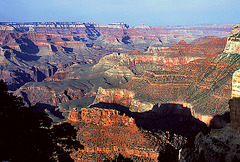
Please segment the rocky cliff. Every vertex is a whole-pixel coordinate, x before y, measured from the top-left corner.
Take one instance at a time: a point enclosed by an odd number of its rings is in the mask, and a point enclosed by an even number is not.
[[[237,75],[240,71],[236,71],[233,76],[232,93],[232,97],[229,102],[230,113],[230,117],[231,123],[226,126],[225,128],[219,129],[212,129],[210,133],[206,135],[205,135],[201,133],[197,135],[195,140],[195,144],[193,148],[187,148],[183,150],[182,156],[182,160],[190,161],[194,160],[201,161],[239,161],[240,159],[240,153],[239,149],[240,145],[240,131],[239,127],[240,123],[240,108],[239,110],[240,102],[239,95],[236,91],[236,87],[238,83],[237,80],[239,80],[239,75]]]
[[[116,86],[126,83],[133,77],[137,74],[139,74],[146,70],[156,70],[171,69],[178,68],[199,57],[189,57],[185,56],[181,57],[162,57],[157,54],[147,53],[134,52],[129,54],[119,53],[114,53],[106,56],[101,59],[98,64],[88,66],[84,65],[74,64],[69,66],[63,70],[59,70],[55,71],[53,75],[44,80],[44,83],[30,83],[23,86],[16,92],[17,95],[21,95],[27,103],[31,103],[32,106],[38,103],[47,104],[54,106],[59,106],[59,104],[70,100],[77,99],[82,96],[80,91],[72,89],[71,96],[67,97],[64,93],[70,90],[72,86],[70,83],[74,85],[76,89],[80,89],[86,93],[90,93],[94,95],[98,89],[99,86],[107,87]],[[131,108],[138,111],[136,107],[141,107],[141,102],[138,101],[138,99],[134,99]],[[81,85],[86,85],[87,88],[83,90]],[[145,105],[153,106],[151,104],[145,103]],[[79,97],[73,97],[74,92],[76,92],[75,96]],[[44,95],[49,96],[44,99]],[[38,97],[39,94],[43,94],[42,95]],[[128,105],[123,103],[119,104]],[[99,89],[99,93],[101,92]],[[43,97],[41,100],[41,96]],[[60,89],[62,90],[55,90]]]
[[[83,64],[91,64],[97,62],[103,55],[107,53],[106,51],[100,49],[96,50],[88,46],[79,40],[75,40],[63,37],[64,36],[49,35],[42,33],[37,32],[31,28],[31,30],[26,32],[22,32],[18,31],[11,26],[12,30],[0,30],[0,59],[1,71],[0,78],[5,80],[8,85],[10,90],[15,90],[27,82],[31,81],[40,82],[49,77],[53,75],[58,70],[63,70],[68,67],[74,63]]]
[[[187,64],[182,68],[169,71],[141,71],[144,73],[139,73],[126,83],[119,86],[120,89],[125,89],[134,94],[132,100],[127,102],[133,103],[134,100],[144,104],[145,106],[136,106],[133,111],[147,111],[151,109],[152,105],[166,103],[178,103],[187,104],[192,110],[192,114],[196,117],[208,124],[210,124],[215,114],[224,114],[228,109],[228,101],[231,96],[231,79],[233,74],[240,66],[240,58],[239,54],[226,54],[225,50],[224,52],[218,55],[204,59],[195,60]],[[112,101],[112,95],[108,92],[117,90],[110,89],[112,90],[105,90],[109,96],[109,102],[113,102],[121,104],[123,102]],[[227,39],[224,39],[211,42],[203,43],[204,45],[219,44],[219,42],[223,42]],[[185,48],[192,46],[183,41],[178,43]],[[141,59],[141,65],[148,62],[149,59]],[[97,100],[101,101],[101,90],[97,96]],[[159,56],[155,63],[158,64]],[[103,102],[107,102],[105,97]],[[235,88],[237,92],[237,84]],[[131,107],[131,105],[125,105]],[[166,69],[167,65],[164,66]],[[150,104],[145,104],[146,103],[152,103]]]
[[[119,111],[111,109],[93,108],[82,108],[80,117],[77,117],[79,121],[72,123],[78,130],[78,139],[84,146],[84,150],[80,150],[72,153],[71,156],[76,161],[85,161],[90,160],[97,161],[101,161],[105,159],[112,159],[116,157],[121,153],[125,158],[129,158],[135,161],[158,161],[159,156],[159,152],[163,151],[168,143],[177,148],[186,143],[186,139],[181,136],[175,135],[171,138],[169,132],[165,133],[160,131],[155,133],[148,131],[140,129],[136,126],[134,119],[125,115],[126,114],[120,115]],[[70,123],[73,120],[69,120]]]
[[[194,44],[189,44],[186,42],[182,40],[178,42],[178,43],[167,48],[159,47],[149,47],[148,51],[151,52],[156,52],[160,55],[175,56],[193,56],[206,57],[217,53],[217,54],[221,53],[224,49],[227,41],[227,38],[211,37],[206,37],[202,39],[196,39]]]
[[[237,34],[234,34],[228,37],[228,40],[224,51],[225,53],[229,53],[231,54],[238,53],[239,55],[240,51],[240,33],[235,33]]]
[[[177,82],[185,80],[190,85],[194,80],[193,78],[200,73],[210,67],[205,67],[207,62],[204,61],[187,65],[191,61],[201,58],[205,58],[207,56],[201,50],[199,53],[200,48],[195,48],[196,54],[192,55],[188,52],[184,52],[179,55],[178,51],[185,51],[181,49],[191,49],[192,45],[188,44],[181,40],[177,45],[173,45],[165,54],[159,53],[143,53],[139,52],[125,53],[113,53],[100,59],[98,64],[88,66],[84,65],[74,64],[67,67],[62,70],[60,69],[56,71],[53,75],[44,80],[46,83],[35,83],[33,88],[31,84],[26,84],[17,91],[17,94],[23,96],[26,102],[35,105],[37,102],[54,106],[58,106],[62,103],[75,99],[80,99],[81,95],[83,97],[95,96],[97,89],[99,94],[103,92],[97,87],[111,87],[126,83],[126,86],[131,86],[132,83],[134,87],[136,87],[128,90],[137,95],[131,101],[127,101],[125,99],[120,99],[122,94],[125,98],[126,92],[112,93],[116,94],[114,100],[118,97],[120,101],[114,101],[110,99],[96,99],[96,102],[103,102],[112,103],[110,102],[121,104],[127,106],[131,103],[130,107],[131,111],[142,112],[151,109],[155,103],[170,102],[188,103],[188,101],[182,99],[176,99],[170,97],[178,94],[173,93],[159,99],[163,89],[159,87],[164,87],[169,88],[170,81],[179,78],[175,81],[177,86],[182,85]],[[68,86],[71,87],[70,83],[75,85],[79,84],[78,89],[82,89],[82,85],[87,83],[87,90],[85,89],[86,94],[90,93],[92,95],[83,95],[78,91],[74,91],[78,97],[74,97],[72,96],[68,97],[63,93],[69,91]],[[165,73],[159,75],[154,72],[151,74],[145,71],[148,71],[176,70],[184,66],[186,66],[183,71],[179,70],[180,75],[174,76],[176,74],[174,73],[165,76]],[[222,48],[216,48],[215,51],[222,50],[224,39],[212,43],[208,42],[209,44],[213,44],[214,49],[216,45]],[[46,95],[48,96],[46,100],[37,97],[38,95],[48,91],[49,88],[54,95]],[[59,85],[64,84],[64,85],[61,91],[56,93],[56,86],[51,85]],[[145,84],[143,88],[136,91],[135,89],[143,83]],[[142,97],[145,95],[144,89],[149,93],[147,97]],[[218,66],[213,63],[212,65],[219,67],[218,70],[222,70],[222,66]],[[203,66],[204,68],[195,67],[195,65]],[[170,80],[164,84],[164,79],[166,77],[171,77],[165,79],[165,81]],[[207,115],[204,120],[208,119],[207,123],[209,123],[210,118],[206,119]],[[190,70],[189,74],[185,74],[185,72]],[[140,98],[145,98],[148,100],[144,101]],[[36,89],[42,89],[41,93]],[[197,69],[194,73],[192,69]],[[126,88],[124,85],[121,89]],[[165,94],[172,92],[168,91]],[[211,51],[209,55],[213,54]],[[161,90],[158,93],[157,90]],[[146,86],[148,84],[151,86]],[[195,115],[199,112],[196,112]]]
[[[0,58],[2,73],[0,77],[6,81],[10,90],[15,90],[25,83],[31,81],[42,81],[53,75],[58,70],[59,78],[64,77],[62,71],[64,71],[67,65],[72,65],[73,63],[88,64],[95,63],[104,55],[114,52],[122,52],[145,51],[150,46],[156,48],[161,47],[165,47],[172,43],[176,43],[183,39],[188,42],[190,42],[198,37],[193,36],[190,34],[175,32],[171,32],[170,27],[166,30],[158,27],[150,27],[142,25],[135,28],[132,28],[128,25],[124,23],[112,23],[107,25],[103,25],[95,23],[67,22],[43,22],[39,23],[0,23],[1,27],[0,34],[1,55]],[[212,35],[219,30],[223,30],[225,34],[230,27],[228,24],[224,26],[220,26],[210,27]],[[40,66],[45,68],[38,71],[40,72],[34,72],[34,70],[28,70],[33,66]],[[205,55],[209,54],[210,49],[204,51]],[[54,79],[48,79],[51,80],[59,80],[55,77]],[[198,27],[194,29],[198,32]],[[180,56],[178,51],[176,56]],[[21,71],[20,73],[16,73],[15,71]],[[154,50],[148,50],[152,52]]]

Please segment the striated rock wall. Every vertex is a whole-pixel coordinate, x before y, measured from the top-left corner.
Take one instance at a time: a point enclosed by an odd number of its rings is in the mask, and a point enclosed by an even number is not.
[[[178,70],[172,71],[147,72],[137,75],[131,79],[128,83],[121,85],[120,84],[120,88],[126,89],[135,93],[135,98],[143,101],[147,101],[155,104],[158,103],[173,103],[177,102],[188,103],[194,108],[196,113],[204,115],[214,115],[217,113],[224,113],[228,108],[227,102],[230,98],[231,94],[231,77],[232,73],[236,70],[237,66],[236,64],[229,64],[222,61],[226,60],[230,59],[228,55],[223,54],[220,61],[216,61],[212,59],[206,59],[196,60],[191,62],[184,67]],[[239,60],[239,57],[236,56],[235,60]]]
[[[229,102],[230,107],[228,108],[230,108],[230,112],[231,124],[237,126],[235,125],[239,126],[240,124],[240,88],[239,90],[240,82],[240,69],[236,71],[235,71],[232,78],[232,89],[231,100]]]
[[[93,103],[93,104],[102,103],[100,102],[107,103],[113,103],[118,104],[129,107],[129,110],[132,112],[143,112],[147,111],[152,110],[153,106],[154,106],[152,103],[140,101],[138,99],[134,99],[134,92],[129,91],[125,89],[112,88],[110,89],[105,89],[101,87],[99,87],[96,97]]]
[[[80,113],[76,111],[78,110],[75,108],[73,108],[73,111],[69,112],[68,119],[68,121],[73,122],[79,122],[81,118],[80,115]]]
[[[188,56],[202,57],[202,58],[213,55],[214,54],[222,52],[224,50],[227,40],[227,38],[211,38],[207,37],[202,40],[203,39],[198,40],[197,38],[193,43],[195,44],[189,44],[186,42],[182,40],[180,41],[176,44],[169,47],[150,47],[148,48],[148,52],[154,52],[164,56],[179,56]]]
[[[198,44],[202,44],[207,42],[221,39],[221,37],[213,36],[204,36],[206,37],[201,37],[196,39],[191,42],[191,44],[195,45]]]
[[[128,117],[124,114],[120,115],[118,111],[110,109],[92,108],[82,108],[80,118],[74,109],[71,113],[70,112],[68,121],[72,123],[73,114],[79,119],[77,123],[75,121],[73,123],[78,130],[78,139],[84,146],[84,150],[75,151],[71,155],[75,161],[89,160],[89,155],[93,155],[92,160],[96,161],[100,161],[106,158],[111,159],[117,156],[121,153],[125,157],[131,158],[135,161],[141,160],[156,161],[159,155],[160,146],[161,142],[149,134],[148,137],[137,127],[133,118]],[[165,138],[161,139],[164,140]]]
[[[225,48],[224,51],[226,53],[231,54],[235,54],[235,53],[239,54],[240,52],[240,26],[238,26],[234,28],[228,37],[227,43]]]
[[[232,89],[231,98],[236,98],[240,97],[240,69],[238,70],[233,73],[232,80]]]
[[[126,106],[130,106],[133,98],[134,97],[134,93],[125,89],[105,89],[101,87],[99,87],[96,97],[93,104],[95,104],[101,102],[110,103],[114,103]]]
[[[14,94],[21,96],[28,105],[36,105],[40,107],[44,107],[44,105],[52,106],[54,107],[58,106],[62,103],[66,102],[70,100],[75,100],[85,96],[88,96],[89,88],[90,87],[86,87],[86,85],[78,87],[78,89],[72,88],[67,88],[63,86],[62,87],[58,87],[58,85],[54,85],[54,82],[53,85],[45,86],[44,85],[38,86],[28,86],[22,87]],[[57,83],[60,84],[62,83]]]
[[[236,40],[228,40],[226,46],[224,50],[225,53],[230,53],[231,54],[238,53],[239,55],[240,51],[240,40],[236,41],[238,40],[234,41]]]
[[[105,126],[116,125],[120,125],[122,124],[129,127],[134,127],[136,128],[135,120],[124,115],[122,116],[119,111],[111,109],[92,108],[82,108],[81,111],[81,120],[85,122],[86,123],[91,123],[97,125]]]
[[[193,148],[187,148],[183,150],[182,157],[181,161],[194,161],[192,160],[201,161],[215,161],[219,162],[222,161],[226,162],[231,161],[240,161],[240,150],[239,152],[240,144],[240,128],[239,130],[240,122],[240,99],[239,86],[240,70],[238,70],[233,73],[232,80],[232,90],[231,99],[229,100],[230,118],[231,123],[227,124],[224,128],[220,129],[212,129],[210,133],[205,135],[202,133],[200,133],[196,136],[194,144],[195,144]]]

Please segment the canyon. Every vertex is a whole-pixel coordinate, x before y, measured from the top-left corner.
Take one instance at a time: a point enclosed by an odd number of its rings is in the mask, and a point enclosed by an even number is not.
[[[74,64],[62,70],[58,70],[51,76],[45,79],[44,82],[28,83],[18,89],[15,94],[22,96],[26,103],[33,105],[37,104],[37,102],[50,105],[56,107],[67,101],[79,99],[82,97],[87,97],[96,96],[99,87],[103,87],[106,88],[116,86],[123,84],[136,84],[142,79],[136,79],[144,75],[148,71],[176,70],[195,60],[208,57],[223,50],[225,46],[226,40],[225,38],[217,40],[197,45],[192,45],[188,44],[183,41],[166,49],[163,51],[152,53],[133,52],[129,53],[115,53],[102,57],[97,64],[85,66],[85,65]],[[209,47],[208,54],[203,51],[207,45]],[[139,100],[134,100],[137,105]],[[73,96],[75,91],[77,94]],[[36,96],[44,96],[42,98]],[[191,54],[191,50],[193,54]]]
[[[169,143],[173,148],[178,148],[186,144],[186,138],[175,134],[171,138],[170,132],[153,132],[141,129],[135,124],[135,119],[124,114],[117,110],[111,109],[106,109],[93,107],[91,108],[82,108],[80,113],[73,109],[73,111],[69,113],[69,116],[67,122],[69,122],[76,127],[78,136],[78,140],[84,145],[84,150],[75,151],[71,154],[72,158],[76,161],[86,161],[91,160],[96,161],[106,159],[112,159],[116,157],[120,154],[126,158],[130,158],[134,161],[158,161],[159,156],[159,152],[163,151]]]
[[[234,74],[232,78],[232,90],[231,99],[229,100],[230,118],[231,122],[227,124],[224,128],[220,129],[213,129],[207,134],[200,133],[196,136],[193,148],[186,148],[182,150],[180,157],[181,161],[190,161],[194,160],[207,161],[240,161],[240,154],[239,150],[240,144],[240,135],[239,137],[240,131],[239,127],[240,125],[240,111],[239,107],[240,101],[240,96],[237,91],[237,87],[239,84],[239,69]]]
[[[229,36],[228,41],[224,51],[220,54],[216,54],[204,59],[196,59],[190,62],[183,67],[173,70],[153,71],[144,71],[136,75],[126,83],[118,86],[118,89],[104,89],[100,88],[96,97],[95,102],[109,102],[121,104],[129,107],[132,112],[142,112],[151,110],[155,104],[159,104],[160,105],[166,103],[179,103],[190,108],[193,115],[194,116],[209,125],[215,114],[224,114],[228,109],[228,102],[231,96],[231,90],[232,76],[237,69],[239,69],[239,54],[235,54],[239,47],[240,46],[236,46],[238,34]],[[129,94],[134,97],[129,98],[120,96],[128,96]],[[236,43],[230,43],[234,39]],[[222,127],[226,126],[226,121],[224,123]],[[127,92],[124,95],[123,92]]]
[[[225,156],[225,161],[232,159],[240,159],[239,154],[235,149],[240,146],[238,142],[239,126],[239,71],[240,67],[239,42],[240,26],[235,27],[230,34],[229,29],[234,25],[213,25],[152,27],[142,24],[133,28],[124,23],[114,23],[106,25],[102,25],[95,23],[1,23],[0,30],[0,64],[1,70],[0,77],[7,83],[10,90],[15,90],[14,94],[21,96],[27,106],[36,106],[41,110],[46,111],[55,123],[66,121],[72,124],[77,129],[78,141],[85,146],[83,150],[74,151],[70,156],[76,161],[84,161],[112,160],[121,154],[126,158],[130,158],[134,161],[159,161],[171,149],[183,159],[191,161],[193,157],[210,161],[214,160],[214,152],[219,157]],[[229,108],[228,101],[230,105],[230,119],[227,112]],[[226,149],[221,153],[223,144]],[[226,38],[224,34],[229,34]]]
[[[152,27],[142,24],[133,28],[125,23],[112,23],[107,25],[103,25],[95,23],[71,22],[44,22],[22,23],[6,23],[0,22],[0,63],[1,67],[0,78],[5,80],[9,89],[15,91],[21,86],[28,82],[39,82],[46,81],[57,72],[59,79],[67,71],[69,71],[71,65],[76,64],[93,64],[98,62],[101,57],[114,52],[120,53],[137,51],[142,52],[147,51],[151,52],[151,48],[164,48],[169,46],[173,43],[177,43],[181,40],[184,40],[189,43],[195,39],[200,37],[200,35],[192,35],[187,33],[183,33],[181,28],[178,32],[171,27],[163,29],[160,27]],[[225,25],[198,27],[193,27],[195,31],[199,31],[206,30],[210,28],[212,32],[203,34],[201,36],[213,35],[223,37],[223,33],[230,32],[235,25],[229,25]],[[211,40],[218,39],[215,37],[206,37],[202,40]],[[187,30],[190,27],[182,27]],[[170,51],[165,51],[166,53]]]
[[[239,123],[240,125],[239,115],[240,111],[239,106],[239,66],[238,39],[239,35],[236,32],[234,35],[230,35],[224,51],[220,54],[203,59],[197,59],[188,63],[183,67],[178,68],[168,71],[143,71],[135,75],[126,84],[121,84],[115,88],[105,88],[99,87],[95,100],[91,106],[87,111],[83,108],[81,111],[84,120],[87,113],[90,118],[86,121],[97,125],[98,129],[102,126],[112,126],[112,119],[100,120],[103,114],[107,118],[111,118],[113,110],[108,110],[112,108],[116,109],[113,114],[132,117],[127,121],[134,120],[138,127],[146,129],[151,129],[170,130],[170,132],[182,135],[191,141],[191,136],[196,138],[192,138],[193,145],[175,148],[180,151],[178,155],[180,161],[191,161],[195,160],[204,161],[239,161],[240,157],[239,148]],[[230,119],[231,123],[220,121],[221,119],[213,115],[226,113],[228,110],[228,102],[230,110]],[[114,149],[105,149],[99,148],[95,149],[92,147],[85,150],[89,153],[93,153],[89,150],[95,150],[95,152],[102,152],[101,158],[104,157],[104,153],[109,155]],[[137,152],[126,148],[124,152],[117,147],[119,152],[115,154],[121,153],[126,157],[134,158],[128,152]],[[157,156],[162,157],[161,150],[158,150],[159,154],[147,153],[155,156],[154,162]],[[146,156],[146,153],[138,153],[138,157],[143,157],[148,158],[154,156]],[[88,157],[78,153],[73,155],[79,158]],[[180,126],[187,125],[186,123],[195,123],[196,125],[188,125],[185,129]],[[197,131],[191,135],[183,133],[192,132],[188,128]],[[219,128],[209,130],[204,123],[208,124],[213,128]],[[159,124],[161,123],[167,124],[166,129]],[[142,63],[148,63],[148,59],[144,59]],[[171,123],[172,121],[175,129],[171,129]],[[101,133],[101,137],[98,141],[105,139]],[[158,136],[158,140],[167,137]],[[167,117],[172,119],[168,120],[163,120]],[[178,137],[177,143],[182,141]],[[105,109],[94,108],[97,106]],[[178,122],[174,123],[173,117]],[[98,159],[100,156],[92,156]],[[152,125],[150,120],[155,121]],[[156,129],[156,125],[161,126]],[[176,130],[177,126],[180,130]],[[199,118],[202,122],[196,119]]]

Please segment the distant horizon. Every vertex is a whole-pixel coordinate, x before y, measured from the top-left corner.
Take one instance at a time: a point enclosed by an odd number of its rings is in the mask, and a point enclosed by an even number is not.
[[[211,23],[207,24],[207,23],[188,25],[183,24],[169,25],[160,25],[152,26],[148,24],[144,23],[141,23],[133,26],[129,24],[126,22],[117,22],[117,21],[104,24],[103,23],[93,22],[88,21],[90,22],[74,21],[23,21],[25,22],[21,21],[17,21],[13,22],[15,21],[10,22],[4,21],[0,21],[0,23],[5,23],[3,24],[11,23],[9,24],[14,23],[94,23],[102,25],[109,25],[113,23],[125,23],[125,24],[130,26],[131,27],[136,27],[136,26],[144,24],[145,25],[152,27],[169,26],[191,26],[206,25],[206,26],[209,25],[236,25],[240,24],[240,23],[215,23],[209,24]]]
[[[190,26],[201,24],[240,24],[240,12],[239,8],[240,4],[240,0],[180,0],[182,1],[174,0],[150,0],[146,1],[142,0],[123,0],[119,1],[105,0],[44,0],[40,1],[28,0],[2,0],[1,3],[0,18],[0,22],[96,22],[99,24],[108,24],[112,22],[125,22],[132,27],[143,23],[152,26],[175,26],[179,25]]]

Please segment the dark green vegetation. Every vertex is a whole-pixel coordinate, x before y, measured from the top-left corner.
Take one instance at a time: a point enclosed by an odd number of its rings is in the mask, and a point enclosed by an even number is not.
[[[0,131],[1,129],[0,138],[0,161],[6,160],[8,161],[25,162],[42,161],[40,162],[55,161],[73,161],[69,155],[70,151],[74,149],[82,148],[82,145],[77,141],[75,141],[76,135],[77,130],[73,129],[75,128],[68,123],[51,126],[50,118],[48,118],[47,113],[38,111],[36,107],[25,107],[23,103],[21,98],[17,97],[12,94],[7,92],[7,87],[1,79],[0,84]]]

